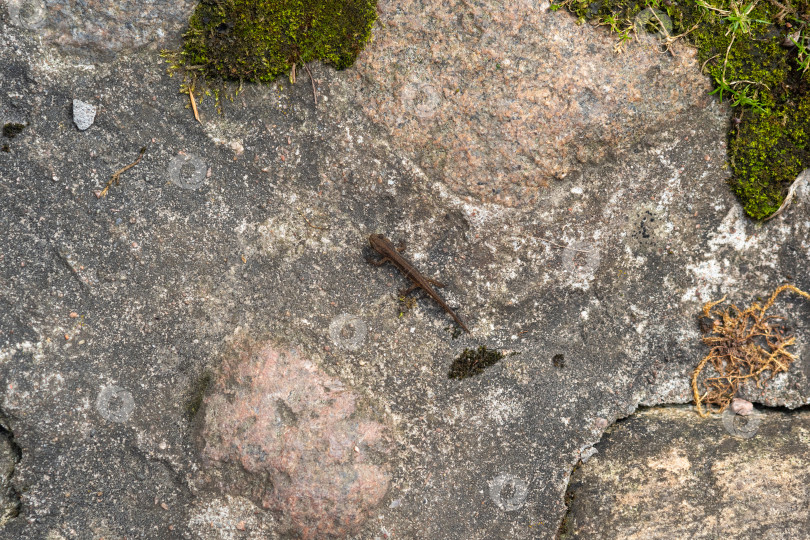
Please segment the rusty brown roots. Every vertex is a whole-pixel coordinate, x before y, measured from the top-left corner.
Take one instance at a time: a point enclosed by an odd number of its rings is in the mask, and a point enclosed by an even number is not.
[[[795,343],[795,337],[787,334],[783,325],[774,322],[784,318],[766,315],[779,294],[786,290],[794,291],[810,301],[810,295],[791,285],[781,285],[772,295],[764,306],[754,303],[745,310],[741,310],[732,304],[724,310],[714,307],[725,301],[725,296],[721,300],[705,303],[700,325],[704,334],[703,341],[710,348],[710,352],[698,365],[693,372],[691,385],[698,413],[703,417],[724,411],[728,406],[736,393],[740,383],[748,379],[753,379],[758,387],[778,373],[785,372],[796,357],[785,349]],[[698,378],[705,366],[710,363],[718,375],[705,378],[703,382],[706,390],[702,395],[698,388]]]

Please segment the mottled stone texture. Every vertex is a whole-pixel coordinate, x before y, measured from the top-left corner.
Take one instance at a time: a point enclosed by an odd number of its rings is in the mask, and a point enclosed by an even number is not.
[[[737,436],[725,427],[720,414],[702,421],[691,408],[646,409],[611,428],[597,447],[598,453],[573,473],[567,497],[571,505],[561,538],[616,539],[643,539],[658,538],[691,540],[722,538],[748,539],[807,538],[810,525],[807,509],[810,504],[810,411],[792,413],[758,412],[754,430],[740,430]]]
[[[80,1],[58,0],[8,0],[7,5],[11,23],[16,26],[34,31],[45,42],[85,56],[92,52],[106,58],[119,51],[147,46],[158,48],[172,38],[177,38],[186,27],[189,16],[197,2],[190,0],[180,0],[169,2],[162,0],[119,0],[114,2],[93,0]]]
[[[428,174],[443,181],[456,192],[476,199],[517,206],[531,204],[553,178],[560,178],[621,152],[643,139],[651,139],[692,107],[705,107],[710,84],[700,73],[693,51],[680,45],[672,48],[672,53],[662,53],[653,37],[641,36],[641,42],[630,43],[617,55],[617,36],[577,24],[569,14],[549,12],[547,3],[449,0],[380,0],[380,22],[372,42],[358,60],[357,69],[362,77],[361,101],[368,116],[388,129],[398,147],[415,157]]]
[[[0,526],[4,525],[7,521],[17,515],[19,510],[19,497],[12,484],[12,477],[16,466],[20,458],[19,449],[14,443],[10,434],[0,426]]]
[[[264,507],[281,512],[281,517],[301,538],[320,538],[345,535],[356,530],[386,493],[390,479],[385,468],[377,464],[372,454],[386,449],[385,426],[360,415],[356,409],[356,397],[337,380],[325,374],[310,360],[297,352],[268,343],[249,353],[235,356],[225,362],[221,374],[206,402],[203,458],[213,468],[239,465],[246,472],[254,500]],[[226,479],[224,488],[242,494],[247,487],[237,475],[236,485],[229,485]]]

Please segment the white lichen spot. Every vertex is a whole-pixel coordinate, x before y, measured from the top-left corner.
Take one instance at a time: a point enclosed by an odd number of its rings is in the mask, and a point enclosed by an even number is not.
[[[510,395],[506,395],[503,388],[496,388],[489,392],[485,399],[486,408],[488,417],[500,426],[505,423],[523,415],[524,411],[523,404],[516,398]]]
[[[735,251],[741,252],[752,248],[756,248],[758,243],[755,236],[749,237],[746,233],[746,218],[743,210],[740,205],[734,205],[722,221],[717,230],[708,241],[708,245],[711,251],[715,252],[724,246],[731,246]]]
[[[261,513],[259,508],[246,498],[240,497],[227,496],[223,498],[219,498],[198,502],[192,510],[188,523],[189,528],[197,538],[208,540],[219,540],[254,539],[267,538],[270,533],[267,521],[267,516],[259,520]]]
[[[718,292],[732,288],[736,281],[735,279],[723,270],[719,261],[715,259],[709,259],[696,264],[687,265],[687,270],[693,274],[696,283],[693,287],[688,288],[681,298],[681,302],[691,302],[695,301],[702,302],[706,301],[714,296]]]

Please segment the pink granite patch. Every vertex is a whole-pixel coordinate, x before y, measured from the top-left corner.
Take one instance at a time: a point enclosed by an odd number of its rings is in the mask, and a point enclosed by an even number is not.
[[[202,436],[204,441],[203,457],[206,464],[214,468],[240,465],[251,479],[265,486],[258,493],[242,493],[244,485],[223,485],[227,491],[253,497],[264,507],[278,512],[295,533],[303,538],[341,537],[356,531],[386,494],[389,480],[385,466],[380,464],[380,455],[389,447],[384,425],[358,412],[355,394],[343,386],[340,380],[329,376],[296,350],[266,343],[248,353],[227,360],[206,401],[205,420]]]
[[[550,12],[547,3],[533,0],[496,1],[440,0],[379,0],[380,17],[372,40],[354,66],[360,78],[356,98],[370,118],[390,131],[392,143],[421,166],[431,179],[438,180],[469,200],[493,202],[509,206],[532,206],[549,185],[583,168],[598,164],[660,134],[695,109],[709,104],[710,80],[702,75],[694,51],[679,42],[666,53],[652,36],[643,35],[617,52],[618,38],[605,29],[576,24],[575,18],[563,11]]]

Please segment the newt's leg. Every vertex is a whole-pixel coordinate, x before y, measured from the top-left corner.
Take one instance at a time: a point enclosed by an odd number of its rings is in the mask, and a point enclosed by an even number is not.
[[[403,297],[406,296],[418,288],[419,288],[419,284],[415,284],[410,287],[406,289],[399,291],[399,296]]]
[[[426,278],[428,282],[439,288],[443,288],[447,286],[443,283],[438,281],[431,278]]]
[[[396,250],[401,253],[405,251],[406,247],[406,245],[404,241],[400,241],[398,245],[396,246],[395,247]]]
[[[386,257],[380,258],[382,259],[377,260],[370,258],[366,258],[366,261],[370,264],[374,265],[375,266],[380,266],[384,264],[390,260]]]

